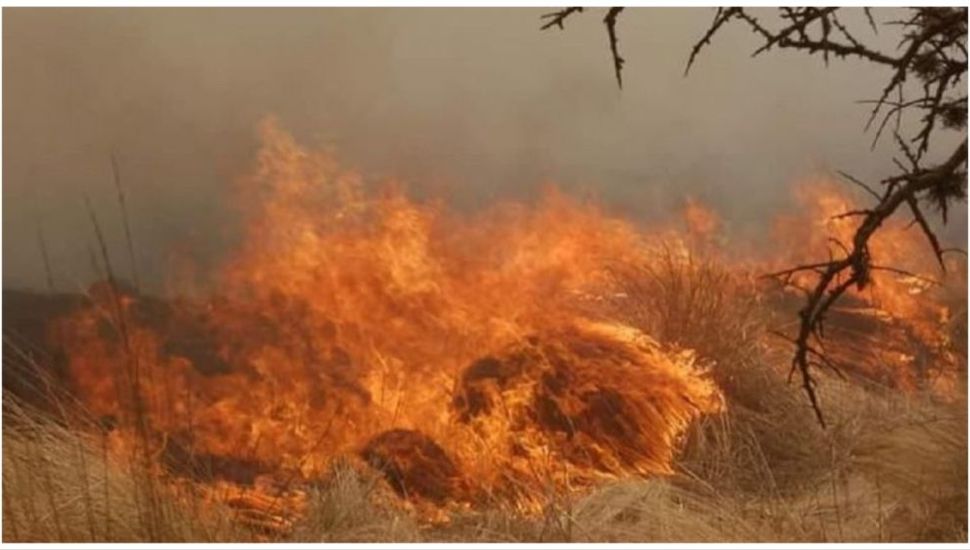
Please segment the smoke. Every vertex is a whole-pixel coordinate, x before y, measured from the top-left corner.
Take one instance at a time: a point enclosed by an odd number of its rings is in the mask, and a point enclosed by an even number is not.
[[[74,290],[94,278],[89,251],[94,236],[82,202],[88,195],[107,234],[116,270],[125,276],[124,236],[111,177],[110,154],[116,153],[128,198],[140,272],[148,286],[161,289],[173,252],[204,264],[215,261],[238,236],[228,184],[251,165],[259,119],[272,114],[304,143],[332,147],[344,161],[376,179],[393,176],[405,180],[415,194],[442,196],[461,209],[500,199],[533,197],[543,182],[554,181],[569,190],[594,194],[614,211],[646,221],[669,215],[689,194],[716,206],[731,227],[744,231],[789,201],[791,183],[820,170],[843,169],[873,181],[890,170],[888,146],[872,149],[863,128],[869,109],[854,102],[877,94],[887,77],[886,71],[861,62],[833,61],[827,69],[820,59],[782,52],[751,59],[756,39],[738,27],[718,36],[686,79],[682,74],[690,48],[713,16],[709,9],[630,9],[620,21],[621,49],[627,59],[623,91],[616,88],[600,13],[585,14],[569,22],[565,31],[538,31],[541,9],[6,9],[4,15],[3,286],[43,288],[44,273],[37,233],[42,228],[58,289]],[[950,240],[965,244],[966,212],[963,206],[951,222]],[[873,40],[894,44],[888,33]]]

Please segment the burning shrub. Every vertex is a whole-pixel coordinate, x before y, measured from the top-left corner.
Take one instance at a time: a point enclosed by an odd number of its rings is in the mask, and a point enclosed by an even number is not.
[[[533,476],[534,469],[545,463],[548,477],[575,484],[592,479],[635,473],[644,475],[668,473],[679,439],[691,422],[702,415],[720,411],[720,393],[693,360],[691,352],[675,353],[665,352],[651,338],[627,326],[597,322],[578,322],[544,331],[508,347],[504,352],[479,359],[468,366],[462,374],[460,388],[453,402],[457,417],[493,444],[507,463],[508,475]]]
[[[404,497],[415,496],[427,499],[437,504],[441,504],[458,496],[460,475],[457,467],[442,448],[427,436],[417,431],[411,430],[395,429],[380,434],[371,440],[362,451],[362,457],[372,466],[383,473],[397,493]]]

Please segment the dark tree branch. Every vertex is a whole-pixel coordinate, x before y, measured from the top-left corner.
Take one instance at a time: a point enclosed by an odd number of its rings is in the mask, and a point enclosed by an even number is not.
[[[611,52],[613,60],[615,74],[619,88],[622,88],[622,67],[625,61],[620,55],[618,49],[618,40],[616,30],[617,16],[625,9],[622,7],[614,7],[609,9],[603,20],[607,28]]]
[[[860,180],[849,174],[843,171],[838,171],[837,173],[850,182],[860,187],[876,199],[878,200],[882,197],[871,187]]]
[[[549,19],[549,21],[541,26],[542,31],[557,25],[560,30],[564,30],[564,21],[573,14],[582,12],[584,8],[580,7],[569,7],[558,11],[544,14],[540,16],[543,19]]]
[[[619,38],[616,29],[619,15],[624,11],[625,7],[612,7],[608,9],[603,21],[606,27],[609,41],[609,46],[613,63],[615,75],[619,87],[622,88],[622,69],[625,59],[620,55],[618,47]],[[554,26],[558,27],[560,30],[564,29],[564,23],[567,18],[574,14],[584,12],[584,7],[571,7],[544,14],[539,18],[549,20],[540,27],[541,30],[546,30]]]
[[[943,257],[943,250],[936,235],[930,227],[928,222],[920,209],[917,199],[913,196],[907,198],[906,202],[914,216],[914,219],[928,239],[941,270],[945,271],[946,267]]]
[[[709,45],[713,37],[723,25],[731,20],[741,9],[732,7],[730,8],[718,8],[711,26],[698,42],[694,45],[685,68],[684,75],[688,74],[697,56],[703,48]]]
[[[910,204],[915,201],[918,194],[954,176],[967,161],[967,141],[963,140],[947,161],[932,169],[920,173],[898,176],[886,183],[897,183],[865,216],[854,236],[851,249],[842,257],[825,262],[800,266],[769,275],[789,279],[794,273],[823,269],[803,308],[799,311],[800,327],[794,340],[795,352],[792,362],[792,372],[800,372],[803,387],[809,398],[818,420],[824,427],[825,423],[815,390],[815,383],[808,360],[813,341],[820,340],[825,317],[834,302],[853,286],[864,288],[870,282],[870,273],[873,268],[868,246],[869,241],[885,220],[892,216],[903,203]],[[936,243],[934,247],[938,257],[942,255]]]

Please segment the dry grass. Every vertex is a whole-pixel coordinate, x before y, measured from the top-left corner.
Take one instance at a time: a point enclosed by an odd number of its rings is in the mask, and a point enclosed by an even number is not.
[[[832,383],[824,389],[840,409],[831,413],[837,420],[830,433],[806,436],[788,431],[775,433],[773,446],[787,452],[764,455],[764,444],[743,421],[721,419],[696,429],[721,441],[691,441],[683,464],[701,465],[669,479],[620,480],[575,498],[552,497],[541,516],[525,517],[499,507],[455,513],[446,524],[424,525],[398,504],[379,482],[349,466],[337,468],[327,482],[311,491],[310,508],[289,541],[696,541],[966,541],[966,402],[946,404],[882,394],[843,383]],[[108,460],[95,441],[50,421],[11,422],[8,415],[4,433],[4,541],[201,541],[254,540],[254,534],[234,527],[230,515],[161,494],[149,499],[148,476],[131,466]],[[796,485],[779,484],[777,479],[800,479]]]
[[[621,275],[629,300],[626,319],[670,345],[695,348],[703,359],[715,360],[714,373],[728,400],[728,413],[699,422],[687,437],[678,464],[679,474],[666,478],[618,480],[580,495],[549,495],[543,513],[527,517],[494,504],[450,513],[446,522],[419,522],[413,512],[396,500],[379,479],[348,465],[337,465],[328,480],[311,490],[308,511],[289,536],[288,541],[502,541],[507,542],[574,541],[690,542],[847,541],[967,541],[967,406],[964,380],[961,396],[948,402],[825,378],[821,392],[831,427],[823,431],[817,426],[804,399],[773,366],[781,359],[765,343],[764,329],[771,322],[752,289],[726,276],[714,263],[681,262],[672,256],[643,272]],[[235,526],[228,510],[203,509],[189,498],[176,499],[150,482],[151,476],[133,465],[109,460],[98,439],[21,406],[14,397],[4,395],[3,541],[255,541],[254,534]]]
[[[841,408],[831,412],[838,422],[829,433],[812,438],[795,437],[791,432],[777,434],[778,439],[790,438],[795,448],[812,439],[812,447],[828,445],[825,453],[813,454],[803,449],[801,461],[784,463],[797,471],[783,472],[766,457],[763,472],[801,479],[797,489],[771,487],[771,478],[765,478],[762,492],[750,487],[755,475],[742,476],[734,471],[727,477],[744,480],[741,487],[731,487],[721,479],[705,479],[687,473],[669,478],[619,480],[573,498],[551,497],[543,514],[528,518],[497,507],[454,514],[448,523],[430,526],[415,524],[406,514],[364,499],[364,495],[373,495],[373,486],[359,477],[348,477],[315,502],[319,518],[341,514],[341,522],[317,522],[312,515],[299,540],[334,541],[387,540],[539,542],[562,541],[585,542],[840,542],[967,541],[966,402],[946,404],[886,394],[831,380],[825,390]],[[746,466],[747,460],[720,465],[721,473]],[[736,456],[758,453],[741,442]]]
[[[4,398],[3,465],[3,541],[60,542],[204,541],[226,540],[245,535],[224,515],[195,501],[174,498],[134,461],[111,460],[103,442],[77,429],[71,429],[23,405],[7,393]]]

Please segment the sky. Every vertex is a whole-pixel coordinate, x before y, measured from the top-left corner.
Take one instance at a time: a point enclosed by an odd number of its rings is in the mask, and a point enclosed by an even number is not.
[[[40,289],[46,286],[37,231],[47,243],[56,288],[74,292],[92,280],[93,231],[83,202],[87,196],[103,224],[113,256],[124,259],[124,236],[112,181],[111,154],[115,155],[126,190],[140,274],[148,288],[163,288],[172,253],[188,254],[202,265],[218,261],[238,236],[228,187],[252,165],[259,121],[270,114],[305,145],[330,147],[344,163],[372,178],[401,177],[416,194],[440,192],[458,209],[476,209],[500,199],[532,199],[544,183],[555,182],[566,191],[592,193],[613,213],[646,223],[672,214],[689,195],[714,206],[733,230],[753,230],[790,202],[792,185],[816,174],[842,169],[871,182],[889,174],[892,149],[888,143],[870,149],[872,135],[863,130],[870,108],[857,102],[877,95],[889,76],[885,69],[856,61],[831,61],[783,51],[751,58],[757,39],[739,26],[719,34],[686,77],[683,72],[691,47],[709,25],[714,11],[702,8],[629,8],[619,20],[620,47],[626,61],[622,91],[615,82],[601,9],[568,20],[565,31],[539,29],[544,8],[376,8],[3,9],[3,286]],[[961,205],[945,234],[965,246],[967,230],[966,207]],[[887,49],[895,44],[890,32],[868,33],[859,13],[860,34]]]

